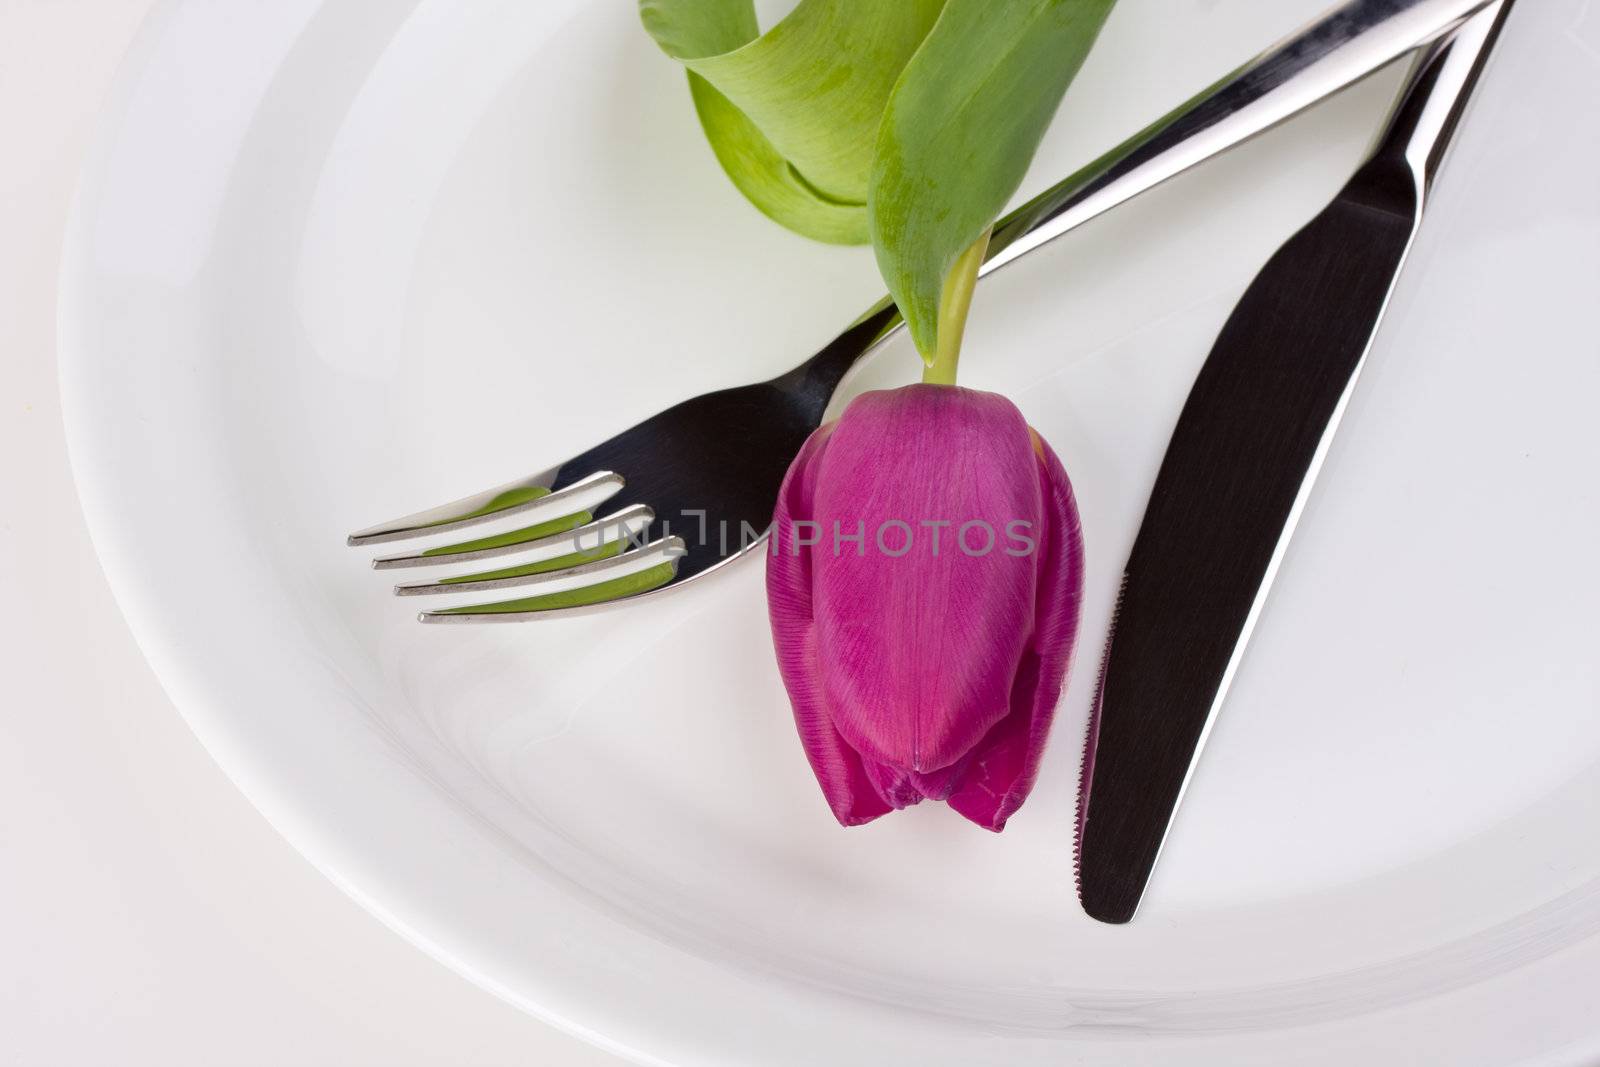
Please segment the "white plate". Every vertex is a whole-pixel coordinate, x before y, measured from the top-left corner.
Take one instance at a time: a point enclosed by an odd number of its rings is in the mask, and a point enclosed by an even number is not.
[[[642,1061],[678,1063],[1340,1063],[1384,1049],[1389,1061],[1593,1063],[1600,968],[1600,786],[1597,348],[1600,14],[1580,0],[1524,0],[1439,188],[1436,208],[1138,920],[1124,929],[1094,925],[1074,903],[1069,855],[1078,742],[1113,584],[1188,379],[1251,272],[1341,183],[1381,118],[1396,71],[1079,233],[984,286],[964,367],[967,382],[1010,392],[1063,456],[1081,494],[1091,562],[1086,641],[1038,791],[1004,836],[985,835],[931,803],[850,833],[834,826],[802,757],[768,647],[758,563],[634,610],[523,627],[421,628],[342,536],[358,526],[544,467],[684,395],[768,375],[798,360],[880,293],[870,253],[812,245],[771,225],[738,199],[702,143],[679,72],[647,40],[622,0],[194,3],[161,6],[129,57],[82,190],[63,265],[63,378],[76,471],[102,558],[140,640],[185,716],[237,783],[311,860],[407,937],[503,997]],[[1030,192],[1314,14],[1322,0],[1123,0],[1032,173]],[[907,381],[912,360],[903,344],[880,357],[862,384]]]

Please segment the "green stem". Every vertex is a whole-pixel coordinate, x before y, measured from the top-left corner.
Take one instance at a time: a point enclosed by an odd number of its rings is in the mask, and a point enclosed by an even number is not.
[[[930,384],[954,385],[966,322],[980,267],[984,261],[992,228],[985,230],[975,242],[959,256],[946,278],[941,296],[934,356],[924,370],[923,382]]]

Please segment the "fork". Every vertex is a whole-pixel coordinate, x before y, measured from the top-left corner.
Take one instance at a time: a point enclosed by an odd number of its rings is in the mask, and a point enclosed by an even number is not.
[[[804,363],[772,380],[703,394],[683,401],[544,472],[349,535],[349,546],[363,546],[450,533],[486,524],[506,527],[488,535],[374,559],[377,570],[474,564],[463,573],[395,586],[397,596],[517,592],[512,599],[422,611],[425,623],[509,622],[585,612],[679,587],[751,551],[764,537],[790,460],[818,425],[847,372],[904,324],[887,296]],[[1090,219],[1289,118],[1459,24],[1488,0],[1352,0],[1259,56],[1000,220],[996,225],[981,274],[995,271]]]

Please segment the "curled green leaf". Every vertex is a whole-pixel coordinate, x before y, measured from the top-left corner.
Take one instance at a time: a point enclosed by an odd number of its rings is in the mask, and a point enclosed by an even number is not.
[[[831,243],[865,243],[869,238],[867,199],[879,122],[901,71],[933,26],[945,0],[803,0],[766,34],[759,34],[752,0],[640,0],[642,22],[661,48],[688,68],[693,99],[703,128],[721,165],[741,192],[769,217],[802,234]]]
[[[738,188],[764,213],[795,231],[830,243],[874,243],[881,271],[930,370],[930,380],[953,380],[965,312],[989,227],[1015,193],[1064,93],[1080,68],[1116,0],[803,0],[769,32],[760,35],[752,0],[640,0],[641,19],[663,50],[688,68],[692,95],[704,130],[720,162]]]
[[[1017,190],[1064,93],[1087,56],[1115,0],[948,0],[938,21],[899,77],[879,127],[868,201],[871,234],[880,269],[925,360],[932,362],[939,347],[940,304],[947,278],[963,254],[980,239]]]

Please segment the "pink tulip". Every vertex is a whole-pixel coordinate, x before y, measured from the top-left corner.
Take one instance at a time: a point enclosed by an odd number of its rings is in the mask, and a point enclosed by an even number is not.
[[[942,800],[980,826],[999,832],[1032,788],[1075,643],[1082,597],[1083,553],[1080,522],[1070,482],[1056,456],[1009,401],[999,395],[950,386],[922,384],[861,395],[838,420],[812,434],[788,471],[776,508],[767,571],[769,611],[778,661],[807,757],[837,820],[844,825],[858,825],[925,799]]]

